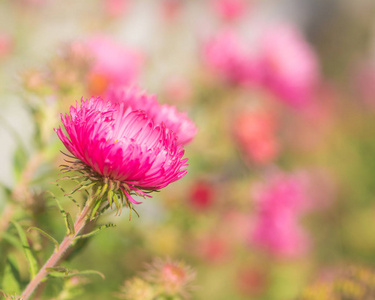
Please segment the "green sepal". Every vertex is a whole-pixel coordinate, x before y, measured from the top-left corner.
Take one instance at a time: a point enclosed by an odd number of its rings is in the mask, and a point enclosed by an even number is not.
[[[23,247],[26,258],[28,262],[29,266],[30,278],[34,278],[37,273],[38,269],[38,266],[37,261],[34,256],[32,252],[25,233],[21,226],[16,222],[15,221],[11,221],[17,230],[19,236]]]
[[[55,252],[57,252],[59,248],[59,244],[57,240],[47,233],[41,229],[36,227],[31,227],[27,229],[28,233],[30,230],[36,230],[40,232],[40,233],[51,241],[55,244]]]
[[[67,229],[67,235],[69,235],[73,236],[75,233],[74,223],[70,214],[71,213],[65,213],[64,220],[65,220],[65,224]]]
[[[97,212],[101,204],[101,200],[102,199],[98,198],[97,197],[96,202],[90,217],[90,221],[93,221],[91,220],[95,219],[96,212]]]
[[[96,229],[89,233],[80,235],[75,238],[75,240],[81,239],[88,238],[96,234],[100,231],[107,228],[116,227],[116,225],[111,223],[110,223],[99,226],[97,229]]]

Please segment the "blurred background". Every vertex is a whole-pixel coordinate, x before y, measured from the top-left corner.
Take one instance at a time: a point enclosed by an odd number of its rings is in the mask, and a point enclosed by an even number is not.
[[[184,260],[196,273],[196,278],[188,289],[191,299],[257,299],[261,300],[310,299],[375,299],[375,152],[375,2],[371,0],[108,0],[83,1],[25,0],[1,0],[0,5],[0,202],[1,220],[7,220],[7,204],[14,201],[23,208],[12,215],[25,224],[45,228],[62,238],[64,226],[58,212],[43,190],[60,191],[49,183],[56,180],[62,157],[59,152],[63,147],[52,129],[59,126],[59,113],[65,113],[77,101],[99,95],[105,97],[106,90],[113,85],[136,86],[156,96],[160,102],[175,106],[186,113],[199,129],[195,138],[185,146],[185,155],[189,160],[188,175],[143,202],[137,208],[141,216],[130,221],[126,212],[120,216],[108,215],[104,221],[114,223],[118,226],[100,234],[80,247],[80,253],[73,255],[67,264],[77,269],[95,269],[106,275],[105,281],[95,277],[80,281],[80,295],[70,299],[117,299],[124,282],[137,275],[156,257]],[[45,299],[67,299],[56,296],[64,281],[53,280],[46,288]],[[24,188],[31,197],[27,203],[8,195]],[[44,239],[33,237],[35,252],[51,247]],[[14,250],[15,259],[21,266],[24,258]],[[67,199],[65,206],[75,209]]]

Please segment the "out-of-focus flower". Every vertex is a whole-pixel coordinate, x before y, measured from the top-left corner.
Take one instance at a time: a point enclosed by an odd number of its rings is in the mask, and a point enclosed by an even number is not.
[[[171,21],[176,20],[180,13],[182,8],[183,2],[182,0],[162,0],[161,5],[162,14],[163,18],[167,21]]]
[[[311,47],[300,33],[293,27],[285,25],[280,25],[269,30],[261,41],[260,51],[262,59],[262,69],[264,73],[264,86],[268,89],[283,101],[297,107],[303,107],[309,104],[314,96],[314,91],[319,79],[319,64],[316,55]]]
[[[234,121],[233,128],[234,135],[241,148],[247,157],[249,159],[253,162],[259,164],[266,164],[273,161],[277,157],[280,147],[276,137],[277,123],[275,114],[265,108],[260,109],[245,111],[237,115]]]
[[[113,18],[119,17],[125,14],[129,6],[129,0],[104,0],[103,5],[104,3],[104,9],[107,14],[111,17],[115,17]]]
[[[353,81],[355,85],[354,87],[359,94],[362,101],[371,108],[375,108],[375,101],[374,97],[375,93],[375,67],[374,63],[368,62],[359,68],[355,72],[355,77]]]
[[[129,205],[139,203],[129,195],[134,194],[151,197],[146,193],[160,189],[181,178],[186,174],[187,159],[183,158],[184,152],[182,146],[176,144],[176,135],[163,124],[157,125],[150,119],[144,111],[135,110],[124,103],[116,103],[98,98],[92,98],[70,108],[70,115],[61,116],[67,135],[60,128],[55,130],[67,149],[77,160],[69,166],[67,170],[78,170],[84,173],[84,178],[88,178],[97,189],[102,189],[102,194],[107,193],[109,203],[119,206],[117,195]],[[127,97],[138,97],[128,92]]]
[[[295,175],[291,175],[277,174],[269,179],[264,185],[255,186],[254,196],[258,207],[252,235],[252,242],[261,247],[276,255],[286,257],[293,257],[298,256],[306,252],[309,243],[307,235],[300,226],[299,219],[301,215],[310,205],[310,200],[306,191],[306,184],[303,179]]]
[[[209,183],[204,181],[198,180],[200,181],[195,182],[191,188],[190,191],[189,200],[189,204],[196,210],[200,211],[204,211],[210,208],[212,205],[214,201],[215,197],[214,192],[214,187]]]
[[[259,83],[262,75],[258,59],[248,50],[238,36],[233,32],[227,31],[219,32],[219,33],[204,44],[203,51],[203,60],[208,69],[214,74],[224,80],[232,84],[241,85],[251,85]]]
[[[161,105],[158,103],[155,96],[148,96],[133,88],[134,89],[113,89],[109,91],[106,98],[115,103],[123,103],[126,107],[130,107],[134,110],[143,110],[147,113],[148,117],[152,119],[155,124],[163,124],[177,135],[177,143],[184,145],[188,143],[193,139],[197,132],[197,129],[195,125],[188,117],[186,113],[182,113],[177,111],[176,107],[165,104]]]
[[[225,261],[229,258],[230,252],[230,248],[226,239],[222,237],[217,235],[213,236],[207,235],[198,239],[195,245],[196,252],[199,257],[208,263],[217,264],[221,263]]]
[[[97,96],[102,96],[110,86],[126,86],[136,84],[138,79],[142,63],[142,57],[139,52],[126,48],[112,40],[103,36],[99,36],[88,40],[86,44],[87,46],[89,55],[91,55],[93,60],[91,68],[87,75],[87,87],[90,94]]]
[[[4,33],[0,33],[0,59],[1,59],[7,56],[12,52],[13,48],[13,41],[10,35]]]
[[[157,296],[157,292],[153,286],[151,284],[144,280],[138,277],[135,277],[130,280],[126,281],[122,288],[120,293],[116,293],[116,297],[120,299],[133,300],[153,300]]]
[[[326,270],[324,270],[317,280],[307,286],[298,298],[302,300],[320,300],[343,299],[363,300],[374,299],[375,295],[375,272],[367,266],[344,266],[346,267],[333,268]]]
[[[223,19],[229,21],[235,20],[243,16],[246,11],[247,5],[247,0],[213,0],[211,1],[214,11]]]
[[[195,274],[190,267],[181,261],[173,261],[170,259],[163,260],[161,259],[154,259],[153,263],[149,265],[145,278],[150,282],[160,286],[162,293],[171,296],[175,296],[180,295],[184,297],[188,296],[188,288],[191,281],[195,278]]]
[[[237,272],[236,281],[236,285],[241,293],[247,296],[260,296],[266,287],[266,277],[265,272],[261,270],[254,267],[245,267],[247,268],[242,268]]]

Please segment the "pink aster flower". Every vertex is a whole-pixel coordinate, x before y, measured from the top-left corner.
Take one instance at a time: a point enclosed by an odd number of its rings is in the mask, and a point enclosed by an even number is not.
[[[260,53],[262,54],[262,67],[264,74],[264,83],[266,87],[278,97],[285,102],[298,107],[305,106],[311,102],[317,84],[319,79],[319,65],[317,57],[314,51],[297,29],[286,25],[283,25],[269,30],[261,41]]]
[[[205,64],[210,71],[224,80],[232,84],[241,85],[251,85],[260,81],[261,75],[261,69],[257,59],[246,47],[245,43],[233,32],[226,31],[218,33],[218,34],[206,42],[203,48],[203,59]]]
[[[142,63],[142,58],[140,53],[125,47],[106,37],[100,36],[91,39],[86,42],[89,54],[93,59],[92,66],[87,76],[87,87],[91,95],[102,96],[110,86],[122,86],[135,84],[138,79]]]
[[[233,127],[234,135],[245,156],[253,162],[259,164],[266,164],[275,160],[279,153],[280,147],[277,137],[277,132],[278,124],[276,116],[270,111],[264,108],[251,111],[244,111],[237,115],[234,121]]]
[[[178,112],[176,107],[165,104],[160,106],[155,96],[149,96],[140,92],[136,89],[111,89],[107,95],[107,98],[114,103],[124,103],[125,106],[130,107],[134,110],[140,109],[146,111],[148,115],[153,121],[156,124],[163,124],[177,135],[177,143],[184,145],[188,143],[193,139],[197,132],[197,129],[195,125],[188,117],[186,113]]]
[[[61,116],[62,122],[66,130],[66,134],[59,128],[55,130],[69,152],[78,159],[69,170],[77,170],[98,189],[102,188],[104,194],[106,190],[109,203],[119,205],[117,195],[129,205],[140,204],[129,195],[134,194],[151,197],[146,193],[160,189],[181,178],[186,174],[187,159],[183,158],[184,152],[182,146],[176,144],[176,135],[163,124],[155,124],[144,111],[134,109],[123,103],[116,103],[98,98],[92,98],[70,108],[70,115]]]
[[[223,19],[228,21],[235,20],[241,17],[246,11],[246,4],[247,0],[211,0],[213,8],[218,14]]]
[[[277,174],[269,179],[265,184],[256,186],[254,195],[258,206],[253,231],[251,237],[252,242],[274,254],[285,257],[294,257],[303,254],[307,249],[309,242],[308,236],[299,223],[299,219],[302,214],[310,205],[310,200],[307,194],[306,185],[302,177],[281,174]]]

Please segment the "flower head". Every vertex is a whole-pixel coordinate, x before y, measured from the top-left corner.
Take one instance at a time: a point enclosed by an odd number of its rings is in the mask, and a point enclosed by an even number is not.
[[[99,98],[92,98],[70,108],[70,115],[61,116],[62,122],[66,130],[65,134],[60,127],[55,130],[67,149],[77,159],[71,166],[66,166],[67,170],[75,170],[82,173],[82,177],[94,187],[100,196],[106,195],[110,204],[115,203],[117,207],[121,206],[118,197],[130,206],[140,203],[132,198],[130,194],[151,197],[146,193],[160,189],[181,178],[186,174],[187,159],[183,158],[184,152],[182,146],[176,144],[176,135],[163,124],[155,125],[145,112],[140,110],[135,110],[124,103],[116,103]]]
[[[188,143],[193,139],[197,132],[197,129],[194,123],[190,120],[186,114],[177,111],[176,107],[165,104],[160,106],[155,96],[149,96],[136,90],[134,87],[133,89],[111,89],[107,95],[108,99],[113,102],[118,104],[123,103],[126,107],[130,107],[134,110],[140,109],[146,111],[148,116],[152,119],[155,124],[163,124],[177,135],[177,143],[184,145]]]
[[[208,69],[214,74],[220,77],[227,82],[236,85],[251,85],[258,84],[262,76],[262,71],[257,57],[247,48],[246,44],[236,33],[226,30],[217,34],[212,38],[206,42],[203,48],[203,60]]]
[[[305,106],[310,103],[319,79],[319,65],[316,55],[311,47],[300,33],[293,27],[283,25],[269,30],[265,35],[261,43],[262,68],[264,73],[264,85],[278,97],[288,104],[298,107]]]
[[[170,296],[179,295],[185,298],[187,295],[186,287],[195,278],[195,274],[190,267],[183,262],[179,261],[173,261],[169,259],[164,260],[156,258],[153,262],[149,267],[147,272],[145,275],[149,282],[159,285],[165,294],[170,295]]]

